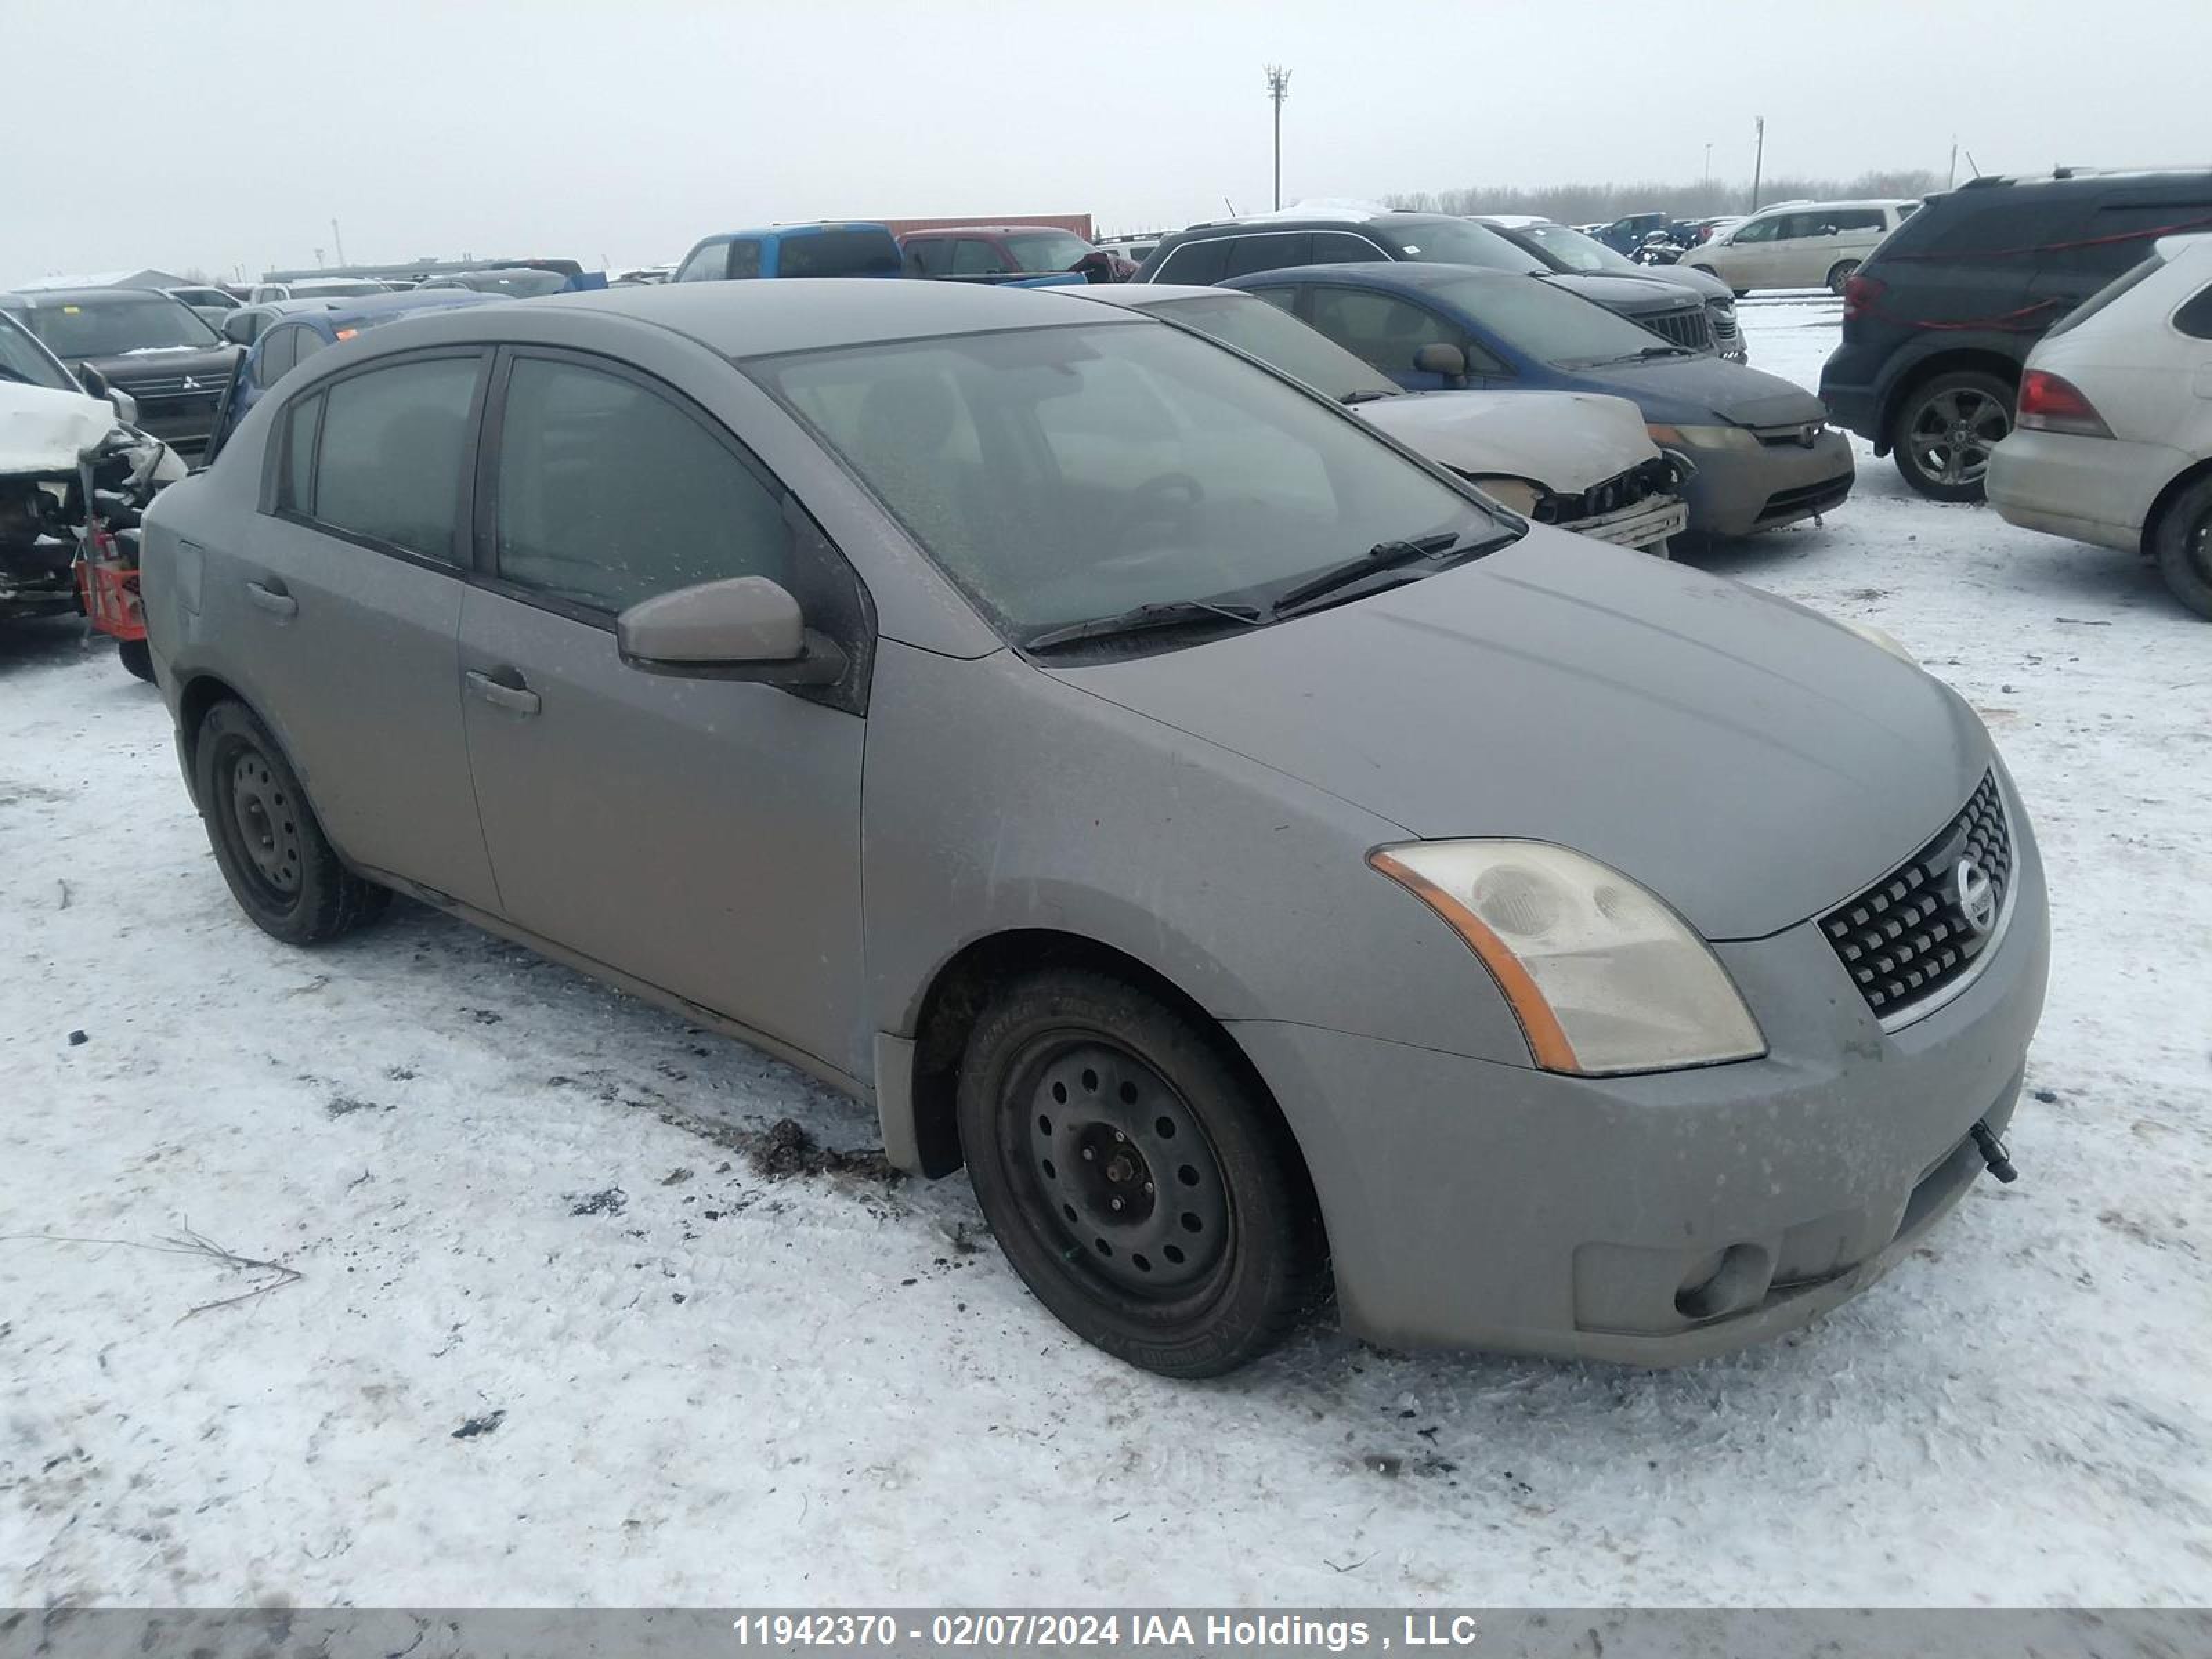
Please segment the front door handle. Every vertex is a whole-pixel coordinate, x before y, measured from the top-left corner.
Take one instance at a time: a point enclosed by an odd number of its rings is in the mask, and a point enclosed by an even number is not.
[[[249,599],[254,605],[279,617],[289,618],[297,614],[299,602],[289,593],[281,580],[272,577],[265,582],[250,579],[245,584]]]
[[[504,667],[488,672],[471,670],[465,672],[465,679],[469,690],[495,707],[521,716],[536,715],[541,708],[541,700],[538,693],[528,689],[519,672],[508,667]]]

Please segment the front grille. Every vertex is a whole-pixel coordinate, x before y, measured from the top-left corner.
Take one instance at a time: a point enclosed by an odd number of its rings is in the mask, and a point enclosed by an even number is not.
[[[110,375],[111,383],[136,398],[205,396],[211,398],[220,396],[225,377],[219,372],[211,370],[191,375],[177,373],[139,378]],[[188,390],[184,381],[189,379],[196,383]]]
[[[1635,319],[1644,326],[1674,344],[1702,353],[1714,350],[1713,331],[1705,307],[1698,307]]]
[[[1759,514],[1757,523],[1763,527],[1825,513],[1841,504],[1849,496],[1854,476],[1847,472],[1834,478],[1813,484],[1796,486],[1770,495]]]
[[[2013,862],[2009,830],[1994,774],[1986,775],[1962,811],[1917,854],[1867,891],[1820,919],[1820,926],[1872,1012],[1887,1021],[1899,1018],[1960,980],[1996,936],[1994,923],[2010,892]],[[1970,859],[1990,883],[1989,927],[1979,929],[1968,920],[1959,880],[1961,865]]]

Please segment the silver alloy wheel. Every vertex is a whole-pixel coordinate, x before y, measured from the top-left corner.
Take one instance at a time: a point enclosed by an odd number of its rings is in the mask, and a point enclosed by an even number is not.
[[[1963,486],[1979,483],[1987,471],[1991,449],[2010,432],[2010,411],[1997,400],[1971,386],[1955,386],[1924,401],[1917,410],[1907,435],[1916,460],[1927,476],[1945,485]]]

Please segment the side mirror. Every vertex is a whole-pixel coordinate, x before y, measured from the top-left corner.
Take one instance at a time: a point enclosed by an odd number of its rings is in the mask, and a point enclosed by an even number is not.
[[[764,576],[742,576],[708,582],[642,600],[620,614],[616,628],[618,653],[626,664],[642,672],[672,677],[741,680],[781,686],[827,685],[842,678],[848,665],[844,652],[826,636],[805,628],[799,604],[787,590]]]
[[[1414,355],[1413,368],[1419,372],[1438,374],[1448,381],[1465,381],[1468,366],[1465,352],[1460,346],[1444,342],[1431,342],[1419,348]]]
[[[104,374],[90,363],[83,363],[77,368],[76,377],[87,395],[98,398],[105,399],[110,395],[111,386]]]

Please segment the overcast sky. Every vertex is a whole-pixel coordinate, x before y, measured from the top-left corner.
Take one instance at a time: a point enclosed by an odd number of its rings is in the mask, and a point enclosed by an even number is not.
[[[1269,116],[1261,66],[1277,61],[1293,71],[1285,115],[1285,199],[1455,186],[1698,177],[1710,140],[1716,177],[1748,178],[1755,114],[1768,118],[1767,173],[1847,176],[1874,167],[1946,167],[1954,132],[1985,171],[2212,159],[2212,0],[1600,0],[1213,3],[1207,0],[914,0],[900,4],[823,0],[358,0],[358,3],[0,0],[8,85],[0,96],[0,280],[146,264],[224,273],[337,259],[332,217],[354,262],[468,254],[558,255],[619,264],[674,260],[702,233],[785,219],[1091,211],[1103,234],[1269,206]]]

